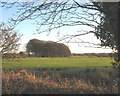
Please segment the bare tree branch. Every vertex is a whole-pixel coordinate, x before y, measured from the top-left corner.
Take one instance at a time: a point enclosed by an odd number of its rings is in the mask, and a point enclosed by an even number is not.
[[[56,29],[60,30],[60,28],[68,26],[72,27],[77,26],[84,26],[94,29],[92,30],[88,30],[88,32],[86,33],[82,33],[74,35],[75,34],[69,36],[64,38],[63,40],[68,39],[68,37],[71,39],[71,38],[75,38],[79,36],[82,36],[87,34],[94,33],[95,34],[97,38],[101,40],[102,45],[108,46],[107,44],[109,43],[111,44],[110,46],[112,46],[114,45],[109,42],[108,41],[110,36],[112,41],[113,35],[112,35],[108,36],[109,32],[105,32],[104,36],[105,35],[107,35],[107,38],[104,38],[103,34],[102,36],[102,31],[98,32],[102,26],[103,25],[105,16],[104,13],[108,13],[106,12],[108,11],[104,10],[104,5],[105,7],[106,3],[98,2],[93,2],[93,0],[91,0],[88,2],[81,2],[77,0],[72,0],[72,2],[68,0],[64,0],[63,2],[53,2],[50,0],[46,0],[43,2],[21,2],[7,3],[8,4],[3,3],[2,7],[3,6],[7,8],[11,8],[13,6],[17,8],[18,9],[16,14],[17,16],[11,18],[10,21],[13,28],[18,24],[26,20],[35,20],[36,28],[37,33],[46,33],[50,34],[52,30],[56,30]],[[58,35],[60,35],[60,31],[58,31]],[[107,43],[102,43],[103,42],[107,42]],[[103,39],[107,39],[106,41]],[[109,6],[108,7],[109,9]]]
[[[20,39],[22,35],[18,34],[17,32],[13,31],[13,29],[7,27],[6,28],[4,24],[0,24],[0,51],[2,54],[7,52],[7,53],[17,50],[17,48],[18,48],[20,44],[18,42]]]

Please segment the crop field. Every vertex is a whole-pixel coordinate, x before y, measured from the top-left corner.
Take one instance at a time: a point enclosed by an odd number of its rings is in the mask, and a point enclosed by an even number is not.
[[[91,93],[102,94],[110,93],[108,94],[116,94],[118,91],[118,74],[117,70],[113,69],[111,62],[114,62],[113,58],[105,57],[97,57],[77,56],[73,56],[75,57],[63,58],[52,57],[50,58],[26,58],[8,59],[4,59],[2,60],[3,78],[3,93],[6,94],[56,94],[71,94],[69,93],[78,94],[87,94]]]

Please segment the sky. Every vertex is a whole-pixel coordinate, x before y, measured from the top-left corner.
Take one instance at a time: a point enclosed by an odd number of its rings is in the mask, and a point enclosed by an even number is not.
[[[61,36],[60,34],[59,38],[57,32],[59,31],[57,30],[53,30],[49,35],[46,33],[38,34],[36,32],[36,27],[33,23],[35,22],[31,20],[27,20],[20,23],[20,24],[16,26],[15,30],[19,32],[17,33],[23,34],[23,36],[22,36],[20,41],[19,41],[21,44],[19,50],[20,51],[24,51],[25,49],[26,44],[30,41],[28,40],[35,38],[40,40],[51,41],[55,41],[55,42],[59,40],[64,35],[69,34],[73,34],[77,33],[77,31],[81,30],[85,29],[83,30],[89,30],[87,31],[91,30],[90,28],[82,26],[68,27],[64,27],[60,29]],[[112,50],[107,48],[108,49],[102,48],[93,48],[93,45],[92,47],[87,44],[77,43],[72,43],[60,42],[63,43],[68,46],[71,52],[74,53],[105,53],[112,52]],[[9,18],[15,15],[12,14],[14,13],[16,9],[15,8],[7,9],[3,8],[1,9],[0,7],[0,22],[4,22],[7,23]],[[86,42],[90,42],[98,44],[99,43],[101,42],[98,40],[97,39],[94,35],[95,34],[91,34],[83,36],[82,36],[76,39],[78,40],[80,39]],[[74,38],[73,41],[75,41]],[[89,47],[84,47],[87,46]],[[35,33],[37,34],[35,34],[33,33]]]

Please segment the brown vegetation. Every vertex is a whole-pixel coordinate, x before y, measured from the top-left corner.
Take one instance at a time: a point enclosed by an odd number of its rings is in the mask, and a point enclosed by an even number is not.
[[[64,77],[60,74],[59,73],[55,73],[49,74],[45,72],[38,76],[34,75],[32,74],[34,73],[29,72],[26,70],[20,70],[19,72],[15,73],[11,71],[12,72],[7,72],[3,71],[3,76],[2,80],[3,86],[3,94],[53,94],[51,93],[56,94],[91,94],[91,93],[98,94],[104,94],[108,93],[109,94],[118,93],[117,78],[116,80],[117,76],[118,75],[110,73],[106,74],[103,72],[92,72],[96,70],[94,70],[89,72],[88,71],[87,69],[85,73],[84,71],[84,75],[81,71],[80,76],[80,78],[75,77],[69,78]]]
[[[20,58],[20,56],[18,54],[14,53],[6,53],[2,55],[2,58],[7,58],[5,59],[14,58]]]
[[[9,59],[14,58],[12,59],[17,58],[23,58],[27,57],[27,54],[23,53],[25,52],[20,52],[18,53],[6,53],[2,54],[2,58]]]

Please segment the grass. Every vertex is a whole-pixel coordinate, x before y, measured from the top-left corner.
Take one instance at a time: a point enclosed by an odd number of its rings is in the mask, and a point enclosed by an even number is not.
[[[6,60],[8,59],[3,59],[2,66],[3,70],[2,75],[2,84],[3,94],[57,94],[107,94],[111,94],[118,93],[118,74],[117,70],[113,70],[112,66],[113,65],[109,63],[114,61],[113,60],[112,58],[104,57],[95,57],[79,56],[79,57],[59,58],[24,58],[12,59]]]
[[[91,58],[87,57],[71,57],[69,58],[22,58],[9,60],[3,59],[3,63],[2,68],[5,69],[10,69],[25,68],[54,68],[52,67],[57,68],[61,68],[65,67],[74,68],[78,68],[93,67],[101,67],[106,66],[110,67],[113,66],[109,63],[113,61],[114,60],[107,57],[95,57]]]

